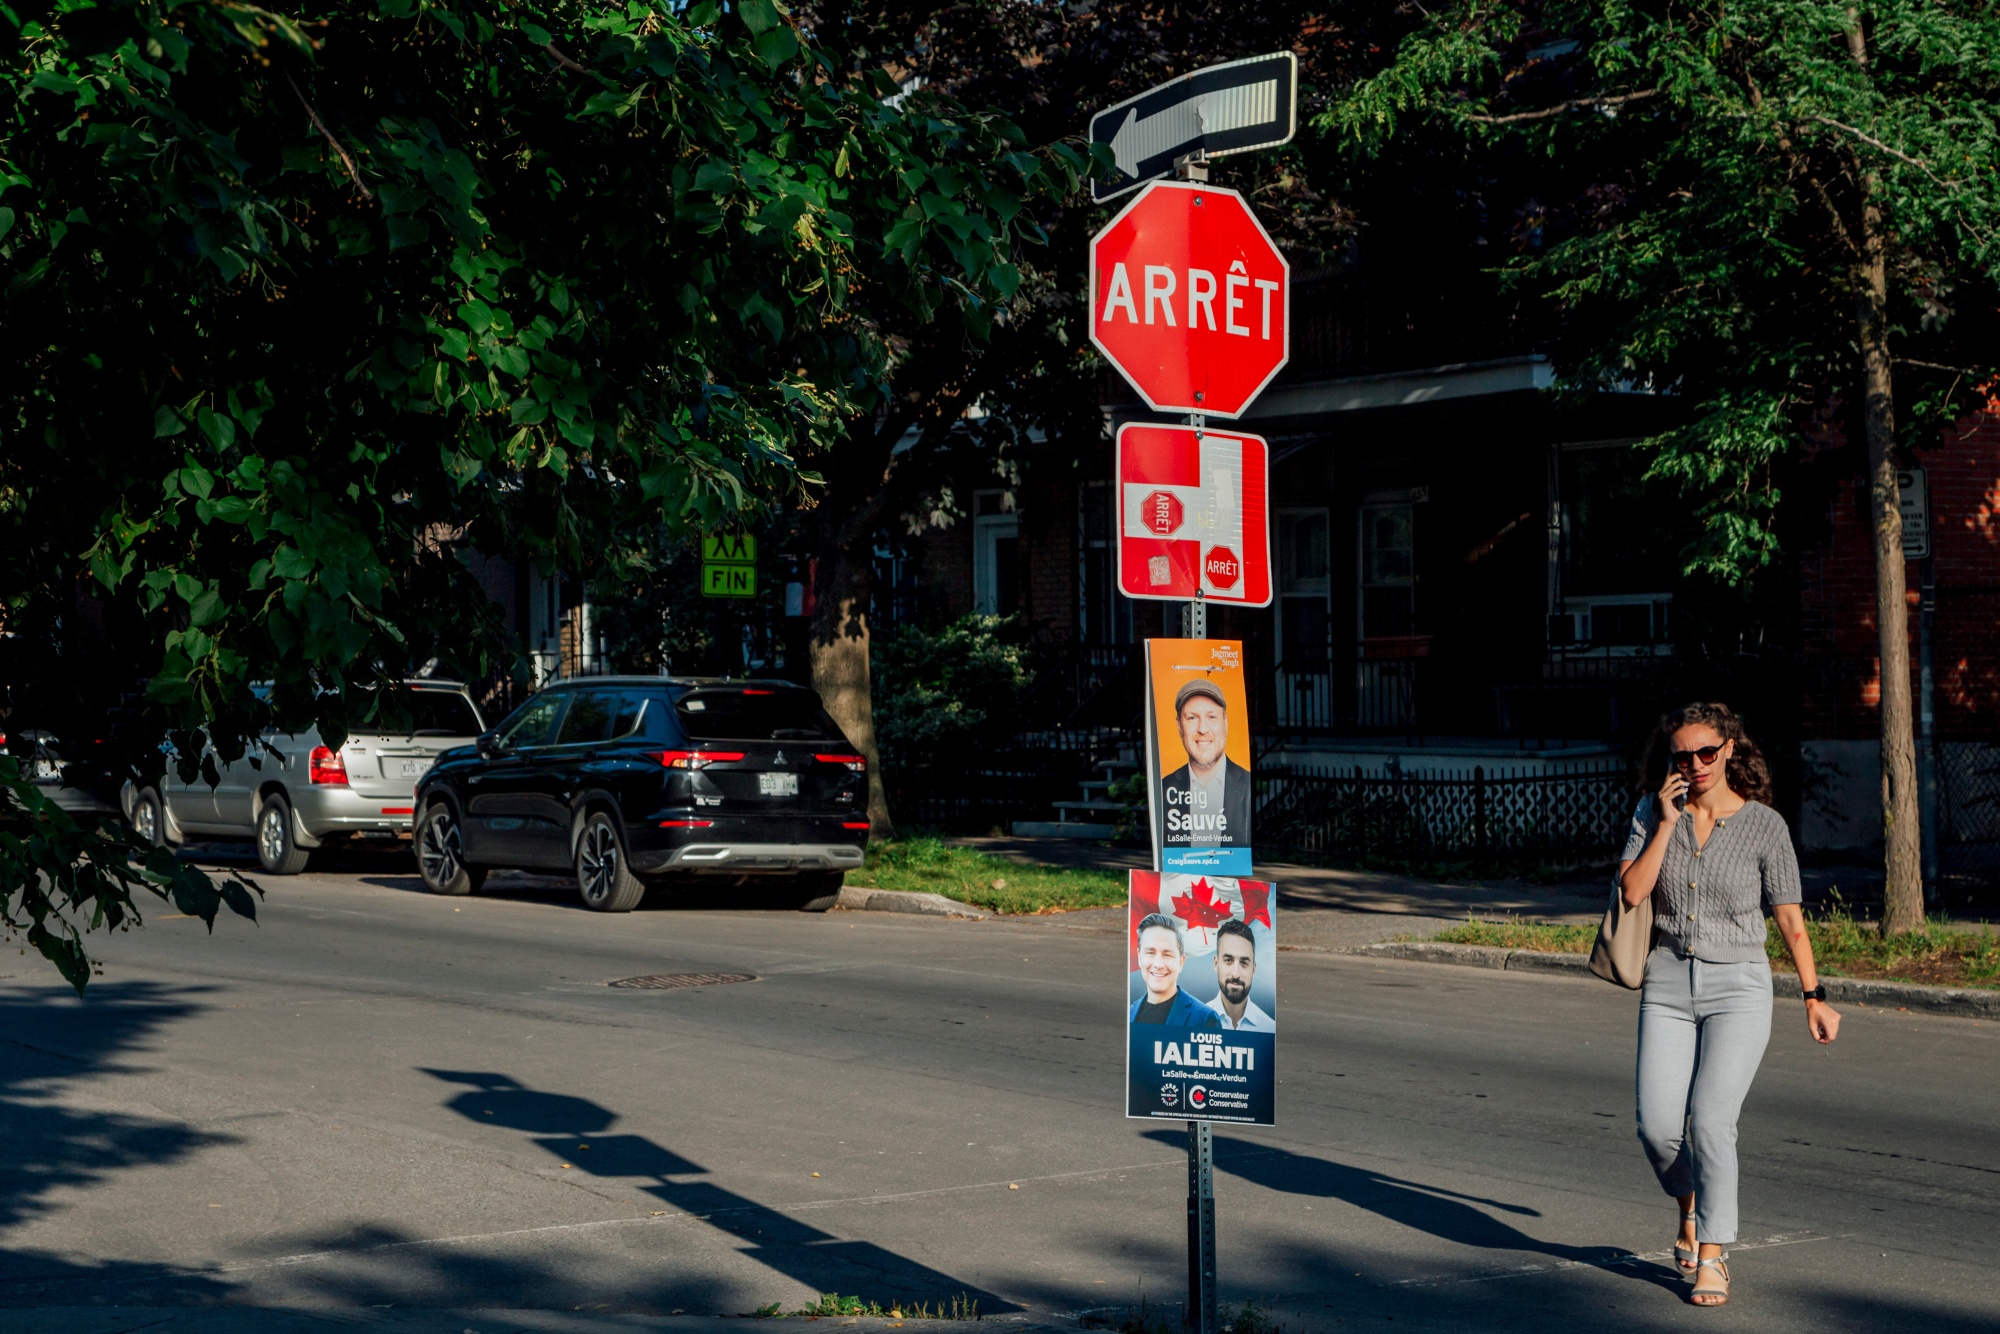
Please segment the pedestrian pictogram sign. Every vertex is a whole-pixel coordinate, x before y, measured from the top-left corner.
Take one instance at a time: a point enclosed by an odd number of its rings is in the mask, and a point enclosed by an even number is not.
[[[751,535],[712,535],[703,537],[702,595],[712,597],[752,598],[756,593],[756,538]]]
[[[1231,418],[1241,415],[1288,360],[1289,266],[1246,202],[1236,192],[1200,183],[1157,181],[1148,186],[1093,239],[1090,256],[1091,334],[1094,343],[1134,386],[1150,409]]]
[[[1205,599],[1227,603],[1266,607],[1271,601],[1267,444],[1261,437],[1233,432],[1133,423],[1119,429],[1116,446],[1117,529],[1119,534],[1119,587],[1129,597],[1169,600]],[[1168,500],[1178,512],[1178,520],[1164,535],[1155,520]]]

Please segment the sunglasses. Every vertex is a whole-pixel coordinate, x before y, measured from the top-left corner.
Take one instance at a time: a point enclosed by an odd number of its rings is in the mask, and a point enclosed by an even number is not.
[[[1720,755],[1723,747],[1719,745],[1712,745],[1689,751],[1673,751],[1670,758],[1673,768],[1680,770],[1690,770],[1697,760],[1704,767],[1713,765]]]

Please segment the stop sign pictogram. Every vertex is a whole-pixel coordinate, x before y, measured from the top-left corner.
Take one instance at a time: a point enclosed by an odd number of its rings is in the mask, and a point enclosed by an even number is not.
[[[1220,589],[1234,588],[1242,570],[1235,554],[1229,547],[1216,546],[1209,549],[1205,559],[1204,567],[1209,583]]]
[[[1198,183],[1159,181],[1148,186],[1092,240],[1090,262],[1093,342],[1132,384],[1153,411],[1240,416],[1288,360],[1289,266],[1243,198],[1233,191]]]
[[[1179,529],[1184,519],[1184,509],[1178,497],[1167,491],[1156,491],[1148,495],[1142,504],[1143,523],[1155,533],[1163,537],[1171,535]]]

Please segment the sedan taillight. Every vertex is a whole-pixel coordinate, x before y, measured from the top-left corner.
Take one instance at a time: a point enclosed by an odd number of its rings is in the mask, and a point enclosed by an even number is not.
[[[815,756],[817,762],[841,765],[858,774],[866,771],[866,761],[863,756],[856,754],[822,753]]]
[[[309,780],[312,785],[348,785],[348,776],[343,756],[339,752],[324,746],[317,746],[311,751],[309,759]]]
[[[744,752],[728,752],[697,750],[670,750],[657,753],[658,760],[665,767],[679,769],[699,769],[716,762],[735,762],[744,759]]]

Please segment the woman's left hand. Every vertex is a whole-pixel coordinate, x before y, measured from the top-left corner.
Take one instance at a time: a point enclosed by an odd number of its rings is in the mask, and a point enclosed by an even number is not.
[[[1840,1023],[1840,1014],[1824,1001],[1813,1000],[1806,1002],[1807,1019],[1809,1032],[1815,1041],[1821,1044],[1829,1044],[1835,1041]]]

